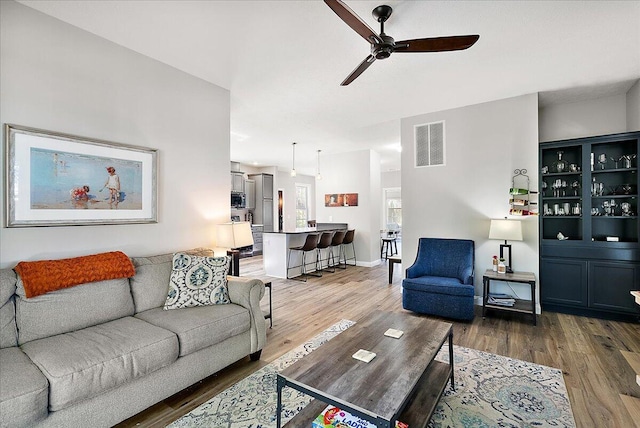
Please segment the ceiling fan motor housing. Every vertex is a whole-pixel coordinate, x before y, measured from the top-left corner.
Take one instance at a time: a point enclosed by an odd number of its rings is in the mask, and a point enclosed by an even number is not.
[[[393,53],[395,45],[395,42],[393,38],[381,32],[380,37],[384,43],[374,44],[371,47],[371,51],[372,55],[374,55],[376,59],[385,59],[389,57]]]

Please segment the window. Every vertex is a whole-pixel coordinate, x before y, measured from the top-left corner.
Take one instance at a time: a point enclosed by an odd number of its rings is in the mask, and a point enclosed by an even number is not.
[[[398,229],[402,227],[402,212],[401,193],[400,188],[384,189],[385,217],[387,229]]]
[[[300,228],[307,227],[307,222],[309,218],[309,205],[308,200],[309,190],[308,186],[296,184],[296,228]]]

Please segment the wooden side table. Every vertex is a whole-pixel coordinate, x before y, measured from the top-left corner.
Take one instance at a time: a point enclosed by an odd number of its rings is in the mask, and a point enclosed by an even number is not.
[[[535,296],[536,281],[535,274],[528,272],[498,273],[488,269],[483,276],[483,309],[482,314],[484,320],[487,309],[510,312],[515,312],[531,314],[533,318],[533,325],[537,324]],[[490,292],[490,282],[493,281],[500,281],[520,283],[526,283],[530,285],[531,289],[531,300],[521,299],[515,299],[515,304],[512,306],[505,306],[492,304],[488,303],[488,296]]]
[[[394,266],[394,264],[399,263],[401,263],[401,256],[397,255],[396,256],[392,256],[388,257],[389,269],[389,284],[391,284],[393,280]]]
[[[265,312],[264,315],[265,319],[268,319],[270,323],[270,327],[271,329],[273,325],[272,316],[273,312],[272,305],[272,284],[271,282],[267,282],[264,284],[266,289],[267,288],[268,288],[269,294],[269,313]]]

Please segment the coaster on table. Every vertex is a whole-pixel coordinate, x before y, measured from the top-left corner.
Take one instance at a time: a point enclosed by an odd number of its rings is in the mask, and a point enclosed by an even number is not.
[[[399,338],[403,335],[404,332],[403,331],[391,328],[390,328],[383,334],[386,336],[398,339]]]
[[[356,359],[367,363],[374,359],[376,355],[375,353],[363,349],[361,349],[351,356]]]

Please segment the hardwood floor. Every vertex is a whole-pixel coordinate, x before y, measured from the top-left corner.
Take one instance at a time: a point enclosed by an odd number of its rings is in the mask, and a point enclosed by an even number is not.
[[[454,344],[562,369],[577,427],[640,427],[640,420],[634,420],[624,405],[625,396],[640,397],[640,386],[635,383],[635,376],[620,351],[640,352],[640,325],[546,312],[538,316],[538,326],[532,326],[530,316],[506,313],[489,313],[484,321],[479,307],[472,323],[454,322]],[[157,427],[164,426],[198,406],[247,375],[277,358],[341,319],[357,320],[372,310],[403,311],[401,303],[401,276],[397,268],[393,284],[388,284],[388,270],[386,265],[371,268],[351,267],[331,273],[325,273],[322,278],[311,278],[306,282],[275,279],[264,276],[261,257],[241,259],[241,276],[254,276],[273,283],[273,328],[267,330],[267,343],[259,362],[250,362],[248,357],[173,396],[118,425],[122,427],[142,426]],[[266,295],[262,302],[264,308],[269,307]]]

